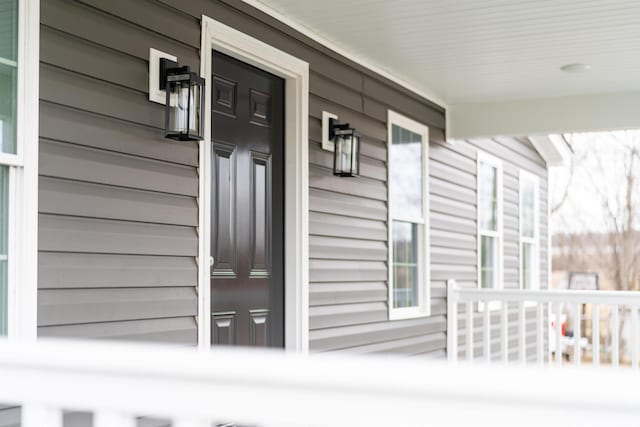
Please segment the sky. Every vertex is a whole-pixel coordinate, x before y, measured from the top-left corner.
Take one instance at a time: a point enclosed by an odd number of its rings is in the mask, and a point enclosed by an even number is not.
[[[632,203],[637,207],[633,220],[636,227],[640,221],[640,158],[635,158],[630,169],[631,157],[630,153],[633,148],[640,150],[640,130],[627,131],[571,134],[564,135],[572,147],[574,152],[572,156],[573,168],[552,168],[550,172],[552,207],[558,205],[568,184],[567,198],[556,213],[552,214],[551,225],[552,233],[569,233],[604,232],[615,229],[613,218],[620,223],[626,219],[625,210],[628,183],[627,174],[633,178],[631,196]]]

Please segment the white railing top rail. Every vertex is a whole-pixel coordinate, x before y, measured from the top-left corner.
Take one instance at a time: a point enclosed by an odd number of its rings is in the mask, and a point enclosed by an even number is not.
[[[30,343],[0,341],[0,402],[24,404],[27,427],[43,422],[44,414],[54,414],[62,409],[94,411],[100,426],[138,416],[166,417],[175,421],[174,425],[210,426],[211,421],[232,421],[247,425],[347,426],[502,425],[586,426],[590,425],[635,424],[640,417],[640,396],[637,392],[637,378],[617,371],[552,370],[530,367],[474,366],[430,362],[417,359],[385,357],[305,356],[276,352],[223,349],[208,353],[187,349],[99,342],[45,341]],[[59,422],[48,420],[48,426],[60,426]]]
[[[562,365],[565,358],[573,358],[573,363],[578,367],[589,352],[591,357],[586,361],[598,367],[603,356],[614,366],[629,363],[634,370],[640,368],[640,332],[638,314],[640,306],[640,292],[626,291],[535,290],[462,288],[457,286],[455,280],[449,280],[447,286],[448,311],[447,322],[448,331],[458,331],[459,304],[465,305],[463,335],[465,343],[463,357],[469,361],[475,358],[475,336],[481,336],[483,359],[490,364],[495,358],[492,354],[492,324],[496,324],[490,311],[499,308],[500,314],[497,323],[500,335],[500,361],[508,364],[512,347],[510,343],[509,328],[514,325],[518,328],[517,339],[517,356],[521,363],[527,363],[527,339],[535,341],[535,355],[539,364],[554,359],[557,365]],[[450,361],[457,360],[461,349],[458,343],[458,333],[447,335],[447,354]],[[583,314],[583,303],[592,305],[589,314],[591,326],[588,338],[586,318]],[[527,337],[527,320],[535,320],[535,335]],[[476,335],[474,317],[482,317],[483,327]],[[510,321],[509,312],[517,308],[517,319]],[[535,303],[536,311],[532,313],[526,310],[530,302]],[[605,321],[605,325],[601,325],[602,316],[599,308],[604,308]],[[571,329],[565,338],[565,330],[567,319]],[[623,327],[626,319],[631,319],[630,328]],[[474,311],[478,302],[478,312]]]
[[[635,305],[640,305],[640,292],[630,291],[591,291],[569,290],[531,290],[509,289],[483,289],[475,288],[454,287],[452,290],[457,293],[456,298],[459,303],[474,301],[483,301],[532,302],[556,303],[591,303],[604,304]]]

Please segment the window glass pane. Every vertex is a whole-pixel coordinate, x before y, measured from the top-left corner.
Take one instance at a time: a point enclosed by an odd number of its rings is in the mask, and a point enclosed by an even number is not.
[[[398,215],[409,218],[423,218],[423,181],[422,136],[393,124],[392,126],[392,143],[390,147],[390,195],[393,212]]]
[[[419,225],[411,223],[398,221],[393,221],[392,229],[393,247],[393,302],[394,308],[407,307],[419,306],[418,295],[419,271],[418,262],[418,231]]]
[[[535,183],[530,180],[526,180],[522,185],[522,204],[521,208],[522,222],[522,235],[526,237],[535,237]]]
[[[2,152],[15,154],[16,128],[16,101],[17,97],[16,90],[16,71],[15,67],[11,67],[0,63],[0,151]]]
[[[8,289],[7,285],[8,278],[7,274],[8,256],[8,237],[7,239],[8,230],[8,167],[4,166],[0,166],[0,336],[7,334],[7,311]]]
[[[17,38],[18,0],[0,0],[0,58],[6,60],[15,62],[17,58]]]
[[[521,269],[523,289],[533,289],[537,286],[534,282],[535,276],[535,249],[533,244],[527,243],[523,243],[522,246]]]
[[[481,266],[480,279],[482,288],[495,288],[497,284],[498,265],[497,250],[497,238],[486,236],[481,236]]]
[[[16,71],[17,65],[17,36],[18,0],[0,0],[0,152],[16,154],[16,121],[17,87],[17,75]]]
[[[497,230],[498,206],[498,198],[497,169],[490,165],[481,162],[479,170],[479,216],[481,229],[495,231]]]

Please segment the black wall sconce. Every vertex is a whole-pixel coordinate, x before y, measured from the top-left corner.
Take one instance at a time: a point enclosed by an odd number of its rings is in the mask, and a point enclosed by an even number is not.
[[[190,70],[189,66],[181,66],[176,62],[166,58],[160,58],[160,67],[159,80],[160,88],[166,92],[165,120],[165,137],[176,140],[185,141],[198,141],[204,139],[204,122],[202,116],[204,112],[205,80]]]
[[[334,142],[334,151],[333,174],[342,177],[358,177],[360,170],[360,134],[347,123],[340,123],[334,118],[329,118],[328,123],[328,138]]]

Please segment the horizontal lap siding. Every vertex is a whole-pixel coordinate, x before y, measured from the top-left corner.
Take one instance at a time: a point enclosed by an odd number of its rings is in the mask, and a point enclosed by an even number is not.
[[[348,88],[339,83],[311,72],[311,80],[309,137],[310,181],[310,348],[314,351],[346,351],[354,353],[385,353],[420,354],[444,350],[446,340],[446,329],[444,283],[433,282],[432,316],[428,318],[392,321],[388,321],[387,258],[387,146],[387,109],[394,109],[409,115],[416,106],[409,99],[401,95],[393,96],[386,90],[375,86],[364,77],[362,83]],[[332,177],[332,153],[321,150],[321,114],[323,110],[338,114],[341,120],[348,121],[362,133],[361,176],[355,180]],[[424,111],[412,117],[423,122],[434,119],[435,112]],[[390,101],[396,102],[395,106],[388,105]],[[375,103],[378,108],[367,108]]]
[[[41,26],[40,179],[38,328],[40,336],[118,339],[171,342],[195,345],[197,338],[196,316],[197,302],[198,149],[196,143],[175,143],[163,138],[163,107],[147,100],[148,48],[153,47],[176,53],[184,63],[198,67],[199,21],[156,2],[147,3],[154,7],[146,10],[149,19],[172,19],[184,26],[181,37],[159,33],[134,23],[125,16],[98,9],[102,6],[112,7],[118,2],[79,2],[59,0],[42,1]],[[128,2],[130,8],[138,11],[143,2]]]
[[[454,145],[432,144],[430,148],[429,177],[430,217],[430,249],[432,300],[440,301],[443,306],[438,316],[438,325],[442,328],[438,347],[432,349],[434,357],[445,357],[446,339],[446,281],[452,279],[464,286],[475,286],[477,273],[476,228],[476,151],[458,143]]]
[[[162,139],[163,107],[147,101],[147,50],[152,47],[177,55],[182,63],[199,69],[200,19],[203,13],[310,63],[309,127],[310,273],[310,344],[311,350],[392,351],[416,354],[444,350],[445,307],[443,282],[434,283],[432,317],[408,321],[387,322],[387,256],[386,117],[389,107],[430,126],[432,139],[441,141],[445,135],[443,110],[311,40],[241,2],[198,0],[112,0],[45,0],[42,6],[41,130],[40,327],[41,335],[116,338],[194,342],[195,338],[197,219],[197,145],[175,144]],[[361,177],[355,180],[335,178],[331,173],[332,155],[321,149],[321,111],[330,110],[362,131]]]
[[[395,84],[377,77],[360,65],[343,58],[241,2],[198,0],[162,0],[196,19],[205,14],[308,62],[310,66],[309,124],[309,164],[310,344],[311,351],[390,352],[413,354],[440,352],[445,348],[445,298],[443,282],[435,286],[431,317],[406,321],[387,321],[387,210],[386,161],[387,109],[393,109],[430,126],[432,139],[442,141],[444,134],[444,112]],[[335,178],[332,174],[332,154],[321,149],[321,111],[328,111],[338,115],[341,120],[349,122],[362,133],[361,158],[361,176],[356,179]],[[145,18],[131,16],[132,20]]]
[[[200,18],[205,14],[310,63],[309,124],[309,157],[310,349],[314,351],[393,352],[443,358],[446,345],[446,280],[455,279],[464,286],[476,286],[475,163],[478,141],[443,145],[445,121],[444,110],[329,50],[244,3],[230,0],[112,0],[45,0],[42,5],[41,130],[40,335],[195,342],[198,164],[197,144],[173,143],[162,138],[163,107],[147,101],[148,49],[152,47],[177,55],[181,62],[199,70]],[[387,321],[387,113],[389,108],[430,126],[431,277],[432,315],[426,318]],[[321,111],[333,112],[362,132],[361,178],[338,179],[331,174],[332,154],[321,149]],[[544,176],[542,198],[546,198],[546,171],[531,147],[513,148],[506,141],[493,140],[485,150]],[[505,241],[510,284],[517,280],[517,241]],[[505,190],[505,213],[517,212],[517,187]],[[509,240],[518,234],[516,217],[505,220]],[[505,166],[505,183],[517,183],[517,169]],[[540,228],[546,232],[545,214]]]
[[[540,238],[539,242],[540,258],[539,275],[541,288],[547,288],[548,221],[547,206],[548,175],[546,165],[533,146],[526,138],[508,138],[504,137],[456,142],[455,149],[469,154],[472,162],[466,162],[466,169],[475,177],[477,173],[476,167],[477,151],[483,151],[503,160],[503,172],[504,266],[504,287],[508,289],[519,288],[520,261],[519,246],[519,171],[524,170],[537,175],[540,181]],[[509,360],[517,360],[519,356],[518,351],[518,308],[516,304],[508,304],[508,314]],[[525,339],[527,360],[532,361],[536,360],[536,309],[532,307],[526,309],[526,335]],[[500,314],[499,310],[491,315],[491,358],[497,360],[501,358],[501,345]],[[483,357],[483,314],[476,312],[474,319],[474,357]],[[465,358],[466,316],[463,303],[458,306],[458,331],[459,357]],[[473,287],[477,286],[477,274],[475,269],[460,285]],[[469,252],[463,252],[468,255],[477,256],[475,229]],[[474,183],[473,199],[469,201],[473,206],[473,222],[475,228],[475,185]],[[544,331],[546,332],[546,321]]]

